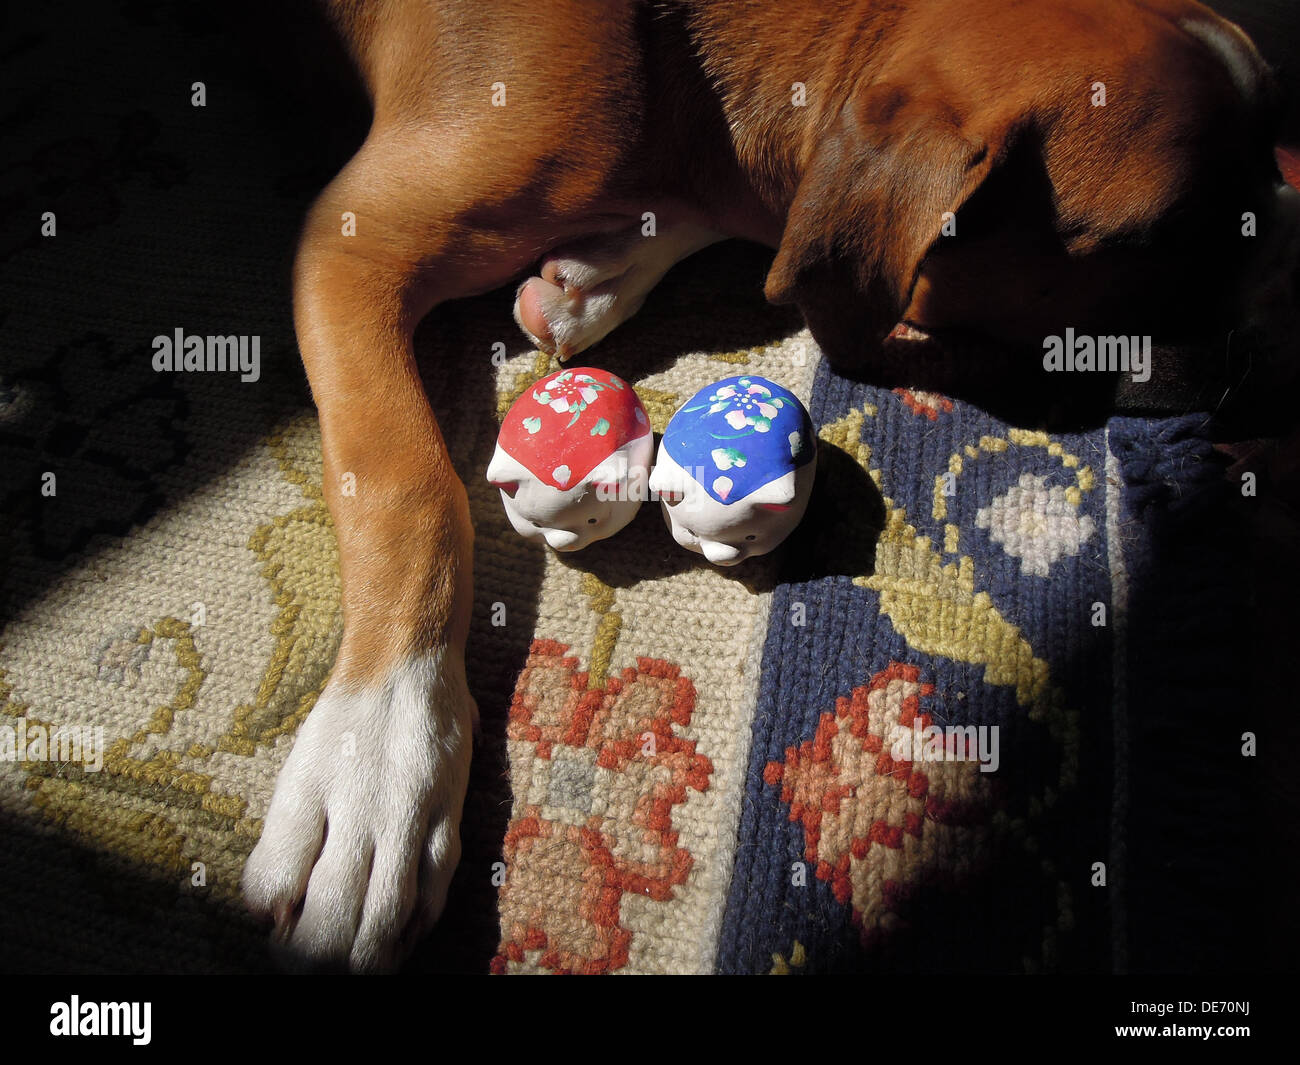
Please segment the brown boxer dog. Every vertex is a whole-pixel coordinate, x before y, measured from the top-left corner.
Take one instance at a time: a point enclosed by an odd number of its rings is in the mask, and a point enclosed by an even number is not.
[[[336,0],[328,6],[370,93],[374,122],[362,147],[308,212],[294,275],[297,336],[321,419],[325,493],[340,545],[344,633],[336,664],[283,769],[242,885],[251,908],[271,915],[294,955],[364,969],[389,968],[441,911],[456,864],[475,710],[462,660],[472,600],[470,511],[415,368],[412,330],[439,303],[495,289],[541,264],[516,292],[515,318],[540,347],[566,358],[592,345],[632,314],[672,263],[721,238],[745,237],[778,250],[764,289],[770,301],[798,303],[822,350],[839,366],[870,355],[900,319],[925,329],[962,328],[1032,345],[1067,328],[1125,334],[1235,314],[1250,252],[1281,245],[1288,231],[1272,151],[1270,73],[1243,32],[1191,0],[589,0],[440,0]],[[641,236],[647,211],[655,215],[655,236]]]

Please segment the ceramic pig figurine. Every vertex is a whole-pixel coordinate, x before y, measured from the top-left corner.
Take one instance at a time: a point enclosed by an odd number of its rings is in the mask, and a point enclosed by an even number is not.
[[[727,378],[704,388],[679,409],[667,425],[649,483],[651,491],[660,497],[664,517],[677,543],[717,564],[729,566],[772,550],[790,534],[805,512],[815,476],[815,436],[808,412],[792,393],[770,380],[751,375]]]
[[[654,451],[649,418],[632,388],[617,376],[593,367],[566,368],[539,381],[512,405],[502,425],[495,452],[487,471],[487,479],[501,490],[501,499],[513,528],[526,538],[543,540],[556,551],[575,551],[618,532],[633,519],[643,499],[648,498],[647,478]]]

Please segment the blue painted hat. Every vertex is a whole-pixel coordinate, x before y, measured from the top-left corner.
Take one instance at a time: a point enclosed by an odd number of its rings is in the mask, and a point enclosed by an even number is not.
[[[683,405],[668,423],[662,443],[666,453],[720,503],[732,505],[760,488],[815,459],[815,441],[810,416],[798,398],[785,388],[763,377],[749,375],[726,378],[705,387]]]

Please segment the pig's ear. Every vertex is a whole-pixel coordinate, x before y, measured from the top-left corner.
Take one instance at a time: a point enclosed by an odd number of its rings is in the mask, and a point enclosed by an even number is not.
[[[683,478],[685,474],[670,460],[658,462],[650,476],[648,486],[652,496],[673,506],[682,501],[687,493]]]
[[[626,479],[629,466],[626,455],[620,452],[615,452],[598,464],[586,477],[587,486],[592,490],[603,492],[617,492]],[[607,495],[602,498],[613,498],[613,496]]]
[[[748,497],[748,501],[754,506],[773,511],[782,511],[790,509],[796,497],[795,476],[793,471],[759,488]]]
[[[527,468],[512,457],[498,445],[486,472],[486,478],[492,485],[501,489],[513,498],[521,482],[532,477]]]

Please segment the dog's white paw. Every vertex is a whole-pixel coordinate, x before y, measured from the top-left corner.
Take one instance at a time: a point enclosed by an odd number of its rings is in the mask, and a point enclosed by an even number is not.
[[[515,321],[539,349],[566,359],[592,346],[639,309],[646,293],[626,293],[625,275],[617,275],[586,289],[548,279],[544,276],[531,278],[518,289],[514,309]]]
[[[348,689],[330,682],[302,726],[278,779],[260,840],[246,864],[241,885],[249,909],[275,918],[278,942],[288,951],[290,964],[370,971],[392,968],[441,913],[460,854],[459,825],[467,783],[476,708],[467,688],[461,656],[447,650],[404,662],[373,687]]]
[[[542,262],[539,276],[530,278],[518,289],[513,311],[516,322],[540,349],[566,359],[592,346],[639,310],[648,294],[673,265],[694,252],[723,238],[718,232],[680,223],[661,228],[655,236],[644,236],[640,227],[588,238],[553,251]]]

